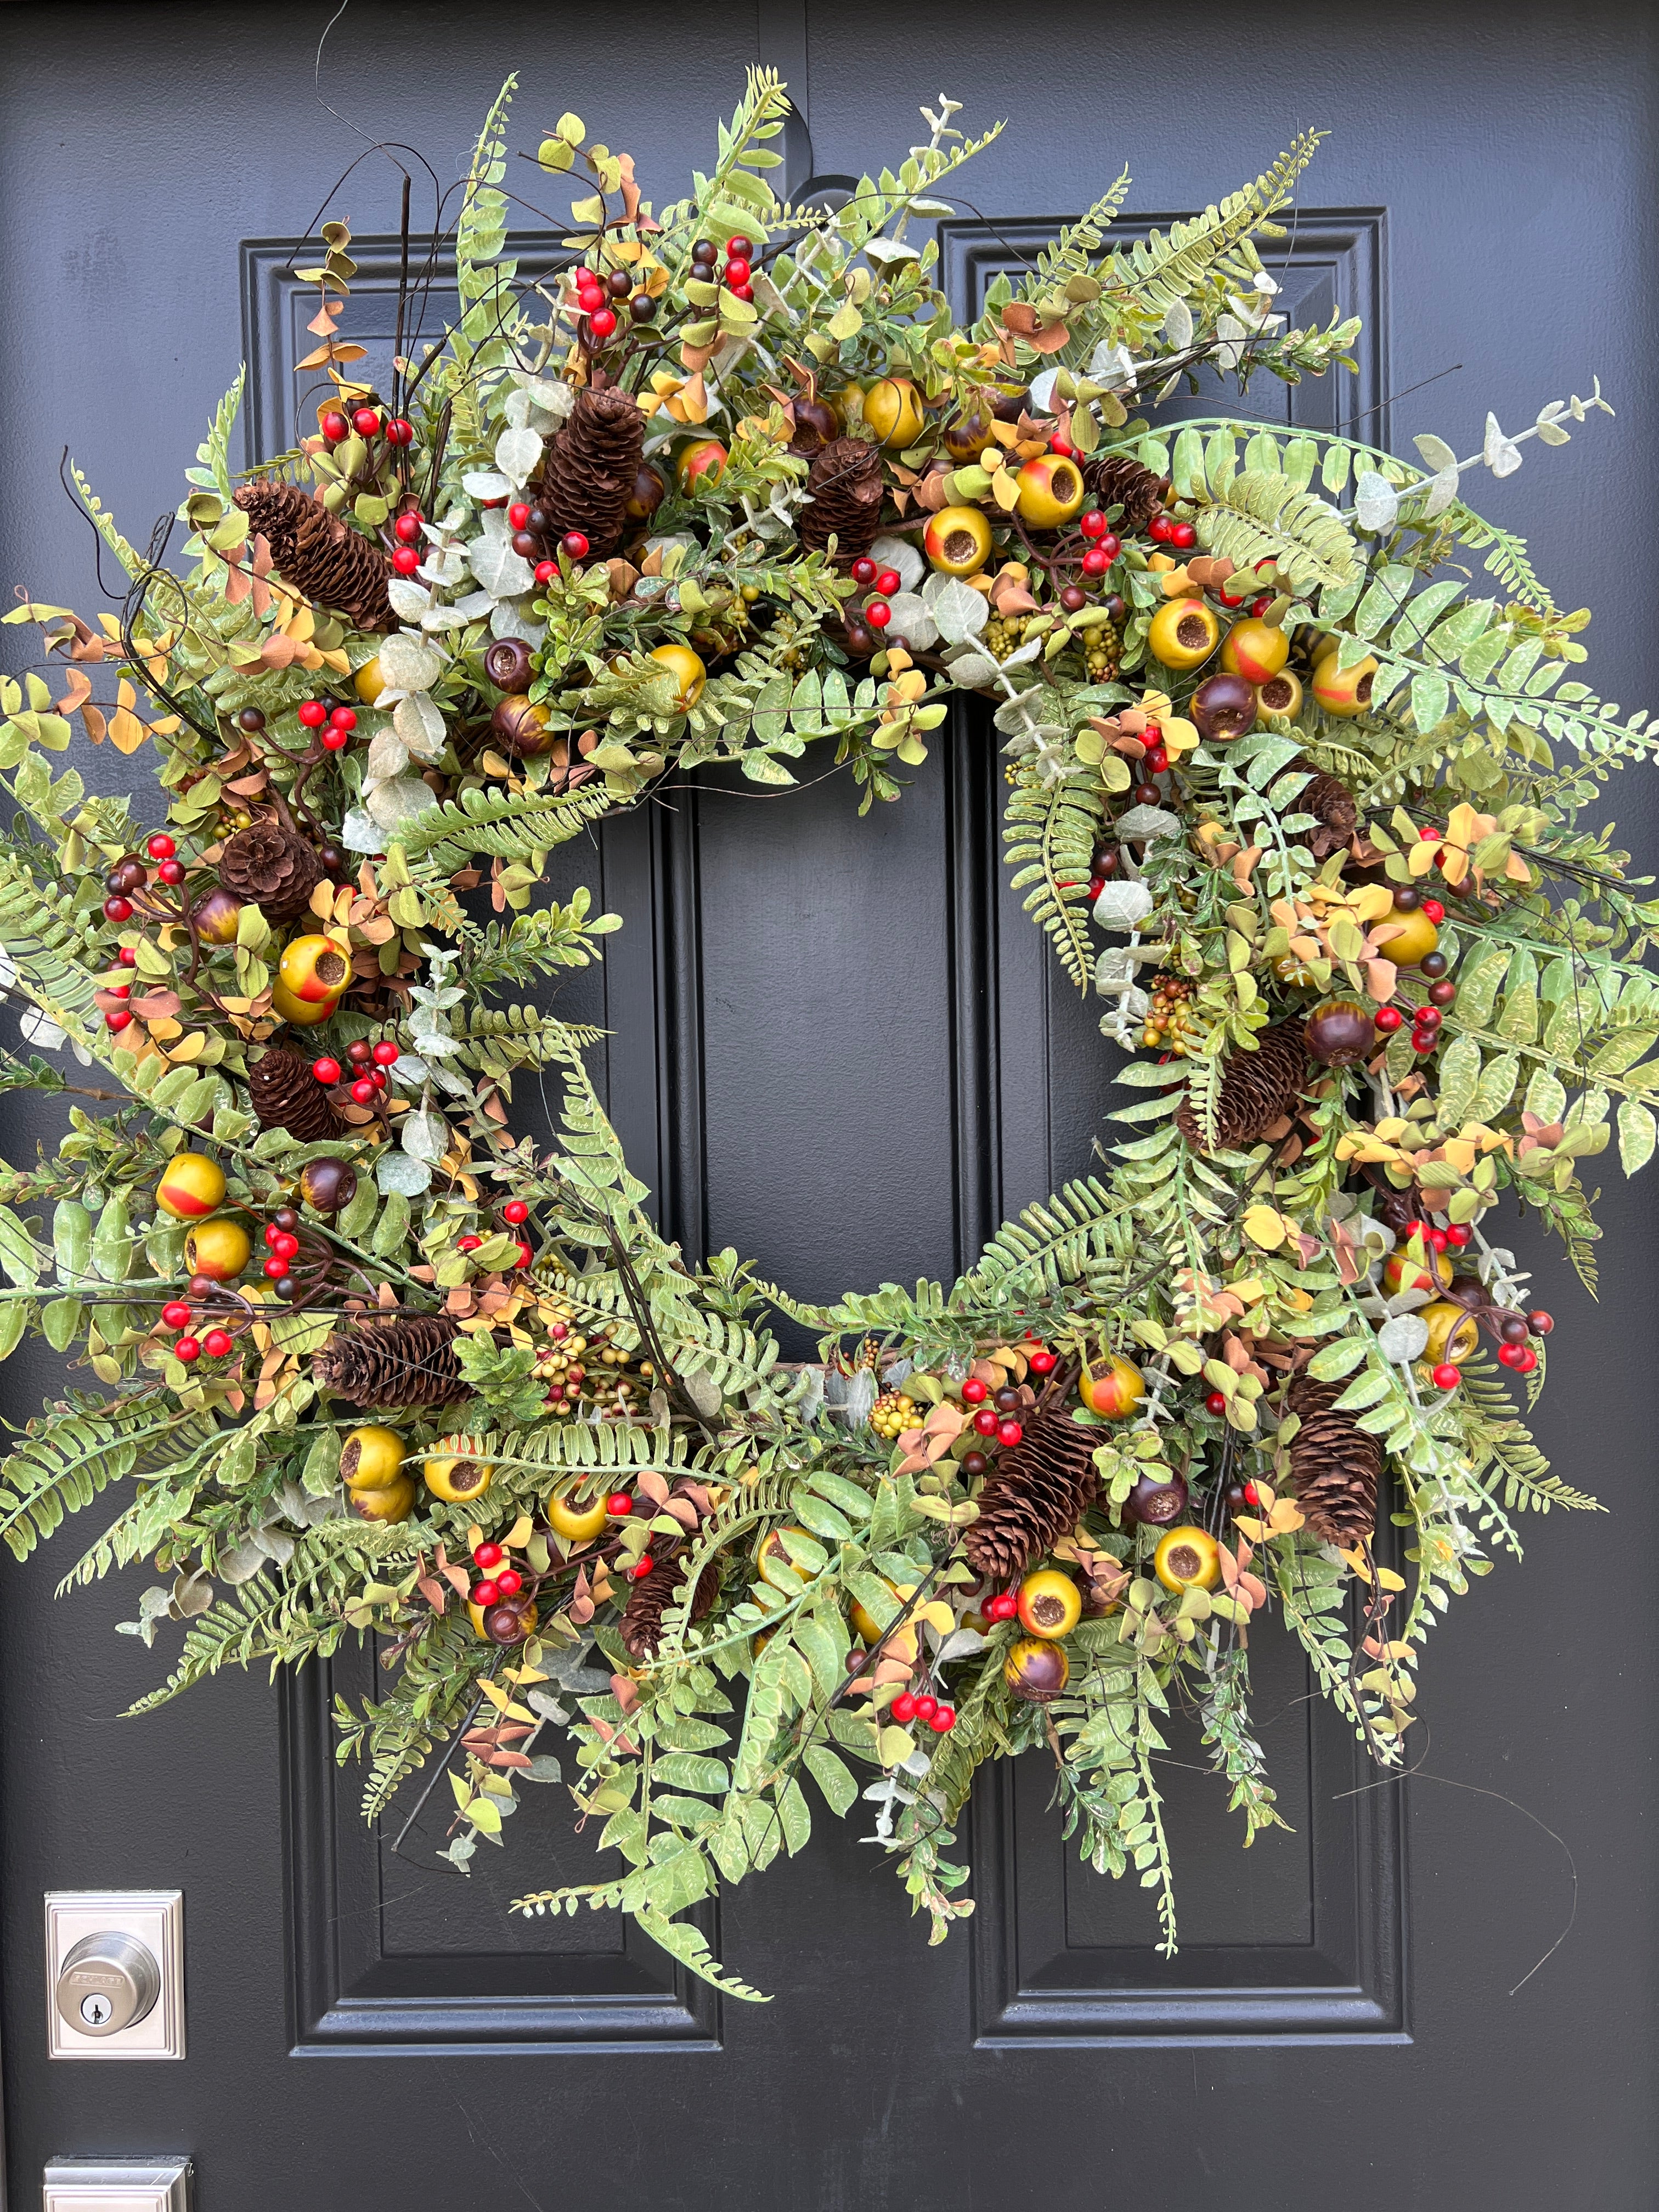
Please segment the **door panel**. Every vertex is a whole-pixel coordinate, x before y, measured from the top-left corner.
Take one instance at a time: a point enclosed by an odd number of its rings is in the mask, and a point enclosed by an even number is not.
[[[688,2212],[737,2203],[818,2212],[1039,2197],[1069,2209],[1134,2196],[1308,2212],[1358,2185],[1413,2212],[1463,2203],[1622,2212],[1649,2199],[1654,2159],[1653,1641],[1640,1632],[1656,1517],[1652,1461],[1655,1196],[1640,1182],[1609,1213],[1597,1308],[1540,1252],[1559,1322],[1541,1439],[1618,1521],[1534,1523],[1525,1574],[1502,1568],[1439,1631],[1425,1673],[1421,1778],[1376,1789],[1273,1626],[1256,1639],[1257,1699],[1290,1832],[1241,1853],[1190,1723],[1174,1722],[1166,1776],[1184,1932],[1179,1959],[1160,1961],[1146,1897],[1079,1868],[1034,1758],[981,1789],[969,1824],[976,1918],[931,1951],[878,1854],[825,1820],[807,1853],[723,1900],[709,1935],[772,2005],[723,2004],[605,1916],[509,1917],[512,1896],[599,1869],[550,1790],[465,1883],[431,1859],[445,1818],[435,1797],[393,1853],[412,1796],[372,1836],[329,1752],[328,1695],[368,1686],[367,1660],[288,1686],[231,1675],[139,1722],[116,1717],[164,1668],[112,1627],[136,1612],[136,1588],[50,1595],[70,1551],[3,1571],[4,2064],[11,2190],[31,2203],[46,2156],[192,2148],[204,2212],[567,2202]],[[1358,378],[1250,395],[1266,417],[1478,440],[1487,406],[1512,424],[1599,373],[1620,415],[1483,493],[1486,512],[1530,533],[1565,605],[1595,605],[1596,671],[1609,695],[1659,697],[1646,588],[1657,350],[1630,303],[1653,294],[1644,191],[1658,107],[1652,23],[1594,0],[1566,22],[1496,6],[1123,11],[1018,32],[982,5],[680,7],[529,18],[359,0],[329,39],[323,90],[341,114],[422,147],[449,179],[505,70],[522,69],[517,144],[569,105],[670,195],[753,58],[787,58],[805,112],[789,138],[792,182],[886,160],[941,84],[1011,126],[964,178],[945,265],[959,305],[1131,163],[1134,210],[1190,208],[1237,186],[1308,119],[1334,125],[1284,258],[1291,313],[1364,312]],[[627,925],[559,1004],[611,1032],[594,1056],[633,1162],[689,1249],[732,1245],[801,1295],[954,1272],[1002,1215],[1087,1168],[1115,1097],[1093,1009],[1066,990],[996,864],[1001,774],[987,717],[967,707],[901,804],[861,823],[840,778],[778,798],[700,780],[557,858],[556,887],[586,881]],[[231,374],[244,310],[257,445],[283,443],[298,331],[285,246],[360,144],[312,96],[317,18],[299,9],[26,4],[10,9],[0,169],[13,218],[0,243],[8,356],[0,573],[52,599],[86,601],[91,545],[49,475],[66,441],[131,535],[177,498],[178,471]],[[40,1893],[48,1887],[184,1885],[191,2057],[178,2066],[83,2069],[45,2060]],[[347,189],[368,295],[391,298],[396,179],[367,165]],[[6,1099],[0,1151],[24,1159],[62,1126],[51,1100]],[[61,1377],[29,1346],[0,1374],[0,1405],[20,1421]],[[1617,792],[1620,843],[1652,852],[1659,805],[1639,780]]]

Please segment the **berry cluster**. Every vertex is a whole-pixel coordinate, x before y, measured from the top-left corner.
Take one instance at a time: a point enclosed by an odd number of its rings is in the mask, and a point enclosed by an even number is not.
[[[625,301],[630,319],[636,326],[651,322],[656,313],[656,302],[647,290],[635,289],[635,281],[625,270],[616,270],[605,276],[586,265],[577,268],[573,279],[582,323],[580,339],[586,349],[594,350],[608,343],[617,331],[619,308]]]
[[[301,726],[313,732],[324,749],[330,751],[345,750],[358,722],[356,710],[344,703],[331,704],[327,700],[314,697],[302,702],[295,711]]]
[[[855,584],[870,594],[862,609],[862,621],[874,630],[884,630],[891,621],[890,596],[901,588],[902,579],[897,570],[879,566],[867,556],[853,562],[850,573]]]
[[[388,446],[404,449],[414,444],[414,426],[407,418],[389,416],[378,405],[367,404],[358,406],[349,417],[340,408],[325,410],[319,418],[320,433],[330,446],[337,446],[354,434],[366,441],[383,435]]]
[[[349,1079],[349,1094],[355,1103],[364,1105],[371,1103],[389,1087],[388,1071],[400,1055],[400,1048],[392,1040],[382,1039],[371,1046],[366,1040],[355,1040],[347,1048],[347,1061],[353,1073]],[[331,1089],[348,1079],[340,1060],[324,1054],[312,1063],[313,1076],[320,1085]]]
[[[751,240],[740,235],[727,239],[726,251],[727,258],[724,268],[718,270],[720,281],[738,298],[750,303],[753,301],[751,252]],[[720,258],[720,249],[712,240],[702,240],[694,242],[690,258],[697,274],[707,281],[714,280]]]

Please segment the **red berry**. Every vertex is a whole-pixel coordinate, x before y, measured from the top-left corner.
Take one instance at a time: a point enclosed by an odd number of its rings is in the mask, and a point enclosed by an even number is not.
[[[634,1500],[630,1493],[617,1492],[608,1496],[605,1502],[607,1514],[612,1517],[623,1518],[629,1516],[633,1510]]]
[[[163,1306],[161,1317],[165,1325],[175,1330],[182,1329],[189,1324],[191,1316],[190,1305],[173,1300]]]
[[[472,1251],[480,1248],[483,1241],[482,1237],[474,1233],[462,1236],[459,1240],[459,1248],[464,1251]]]
[[[1534,1371],[1538,1364],[1537,1353],[1530,1346],[1522,1347],[1522,1358],[1516,1364],[1516,1372],[1524,1374]]]
[[[632,1578],[637,1581],[643,1581],[652,1571],[655,1563],[648,1553],[642,1555],[630,1571]]]
[[[202,1347],[208,1357],[217,1359],[226,1357],[233,1348],[234,1340],[228,1332],[221,1328],[215,1328],[209,1331],[202,1340]]]
[[[413,423],[406,418],[396,417],[388,420],[385,426],[385,434],[389,442],[397,447],[406,447],[413,444],[415,434]]]
[[[1011,1418],[1003,1419],[999,1425],[997,1431],[999,1441],[1005,1447],[1012,1448],[1020,1443],[1024,1435],[1023,1425],[1017,1419]]]
[[[421,564],[421,554],[413,545],[401,544],[393,551],[392,565],[397,574],[406,577],[415,575]]]
[[[157,872],[161,884],[174,888],[184,881],[185,873],[184,864],[174,859],[166,859],[160,863]]]
[[[520,1200],[514,1200],[507,1202],[502,1208],[503,1218],[510,1224],[517,1226],[529,1218],[529,1207],[526,1202]]]
[[[273,1281],[280,1281],[288,1273],[288,1261],[274,1256],[263,1264],[263,1272],[266,1278]]]
[[[595,337],[602,339],[609,337],[617,328],[617,319],[614,312],[608,307],[601,307],[593,310],[588,318],[590,328]]]
[[[1153,541],[1161,543],[1166,541],[1174,526],[1166,515],[1161,514],[1152,518],[1148,526],[1148,535]]]
[[[520,501],[509,505],[507,517],[511,528],[516,531],[525,529],[528,525],[531,509],[527,502]]]
[[[864,611],[864,619],[876,629],[884,629],[891,621],[891,609],[884,600],[878,599],[869,602]]]
[[[497,1601],[500,1594],[497,1583],[492,1579],[485,1578],[475,1585],[472,1593],[472,1602],[483,1607],[492,1606]]]
[[[297,710],[297,717],[302,726],[313,729],[319,728],[327,721],[329,711],[325,702],[313,699],[301,702]]]
[[[202,1347],[200,1343],[194,1336],[182,1335],[176,1340],[172,1348],[175,1357],[186,1364],[192,1363],[200,1357]]]
[[[1145,757],[1145,766],[1147,772],[1154,775],[1167,773],[1169,767],[1168,752],[1160,745],[1150,750]]]
[[[899,572],[890,568],[885,568],[879,570],[874,580],[875,589],[883,595],[890,596],[901,589],[902,580]]]
[[[1380,1008],[1374,1018],[1375,1027],[1389,1034],[1402,1027],[1404,1018],[1401,1009],[1391,1006],[1385,1006]]]
[[[165,833],[156,833],[147,841],[147,852],[153,860],[161,861],[172,859],[177,851],[173,838]]]
[[[1437,842],[1442,840],[1443,833],[1437,827],[1431,825],[1421,829],[1419,832],[1419,842]]]
[[[1532,1333],[1541,1337],[1546,1337],[1552,1333],[1555,1325],[1552,1316],[1545,1310],[1535,1310],[1528,1316],[1528,1327]]]
[[[1251,603],[1250,611],[1252,616],[1258,617],[1264,616],[1273,603],[1271,594],[1261,594]]]
[[[731,289],[737,290],[749,283],[751,272],[750,262],[741,258],[733,258],[728,261],[725,272],[725,282]]]
[[[133,909],[130,901],[118,895],[112,895],[103,902],[103,911],[106,919],[115,924],[124,923],[131,918]]]
[[[300,1248],[299,1238],[289,1232],[279,1231],[270,1239],[270,1247],[274,1255],[285,1261],[292,1260],[298,1254]]]
[[[1254,1507],[1260,1504],[1260,1494],[1255,1481],[1247,1481],[1243,1487],[1246,1503]]]
[[[502,1596],[511,1596],[515,1595],[523,1588],[523,1577],[517,1569],[507,1567],[499,1571],[495,1577],[497,1588]]]
[[[1457,1388],[1461,1380],[1460,1371],[1456,1366],[1449,1362],[1435,1366],[1432,1371],[1431,1379],[1436,1388],[1445,1392],[1450,1392]]]
[[[347,749],[350,742],[350,732],[342,727],[331,726],[321,733],[320,742],[325,750],[336,752]]]
[[[930,1722],[939,1708],[939,1701],[929,1693],[924,1693],[915,1698],[915,1707],[916,1717]]]
[[[962,1395],[964,1401],[971,1405],[979,1405],[986,1400],[989,1394],[989,1386],[978,1377],[969,1377],[962,1384]]]
[[[118,951],[117,959],[119,965],[125,967],[136,967],[137,962],[136,950],[131,947],[124,946]]]
[[[409,511],[398,515],[393,526],[394,534],[401,543],[407,544],[418,543],[422,531],[422,518],[418,511]]]
[[[1437,1252],[1444,1252],[1448,1248],[1449,1241],[1448,1231],[1443,1227],[1432,1224],[1425,1232],[1425,1242]]]
[[[1110,565],[1109,558],[1097,544],[1091,547],[1082,555],[1080,565],[1083,573],[1091,577],[1100,577],[1106,573]]]
[[[350,1085],[350,1095],[354,1101],[360,1104],[368,1104],[375,1095],[375,1085],[367,1076],[357,1079]]]
[[[483,1571],[491,1571],[501,1564],[505,1556],[502,1547],[495,1542],[487,1540],[476,1547],[472,1555],[476,1565]]]
[[[331,726],[349,731],[356,727],[357,717],[355,709],[348,706],[339,705],[331,709],[329,719]]]
[[[1069,441],[1060,437],[1051,437],[1049,443],[1049,451],[1060,458],[1071,459],[1075,457],[1076,449]]]
[[[574,530],[566,533],[561,539],[561,548],[571,559],[579,561],[586,557],[590,550],[590,541],[582,532]]]
[[[520,1241],[518,1245],[518,1257],[514,1264],[518,1268],[528,1268],[532,1263],[534,1255],[531,1246],[526,1243]]]
[[[1468,1226],[1462,1224],[1452,1224],[1444,1231],[1448,1246],[1460,1249],[1467,1246],[1471,1239],[1471,1231]]]
[[[977,1433],[988,1437],[995,1435],[999,1425],[998,1417],[994,1410],[988,1407],[982,1407],[974,1416],[973,1427]]]
[[[268,1247],[273,1247],[276,1239],[283,1231],[273,1222],[264,1227],[263,1233],[264,1241]]]
[[[1445,911],[1443,902],[1434,898],[1424,898],[1420,903],[1419,910],[1427,920],[1437,926],[1444,920]]]
[[[1058,1363],[1056,1355],[1046,1347],[1039,1347],[1030,1355],[1028,1364],[1031,1372],[1040,1376],[1046,1376],[1052,1372]]]
[[[129,982],[118,985],[112,985],[105,987],[112,995],[125,1001],[130,995],[131,986]]]
[[[1413,1032],[1412,1040],[1413,1049],[1419,1054],[1428,1054],[1437,1048],[1438,1039],[1434,1032],[1414,1029]]]
[[[359,436],[366,439],[373,436],[380,431],[381,419],[378,409],[364,406],[356,410],[352,417],[352,426]]]
[[[319,417],[319,426],[323,437],[331,443],[339,443],[349,434],[350,424],[344,413],[335,410],[329,410]]]
[[[907,1723],[915,1717],[918,1701],[915,1696],[908,1691],[902,1691],[893,1699],[889,1710],[890,1718],[901,1724]]]
[[[950,1732],[956,1725],[957,1717],[954,1706],[942,1703],[938,1705],[934,1712],[928,1719],[928,1726],[933,1732],[942,1734]]]
[[[1109,531],[1097,540],[1097,549],[1105,557],[1109,564],[1116,558],[1121,549],[1120,540],[1115,533]]]
[[[994,1620],[1002,1620],[1014,1618],[1018,1611],[1018,1597],[1012,1593],[1004,1592],[991,1599],[984,1608],[987,1617]]]
[[[385,1070],[377,1066],[368,1072],[368,1079],[378,1091],[386,1090],[388,1079]]]
[[[371,1057],[376,1065],[384,1067],[389,1067],[395,1063],[400,1055],[400,1048],[392,1040],[381,1040],[374,1045]]]
[[[750,252],[750,241],[746,236],[737,235],[730,238],[726,242],[726,250],[729,258],[736,259],[747,259]]]
[[[1190,523],[1183,522],[1175,525],[1170,534],[1170,543],[1179,550],[1189,550],[1197,544],[1195,526]]]
[[[752,284],[746,283],[740,287],[733,288],[733,296],[742,300],[746,302],[752,302],[754,295]]]
[[[1078,526],[1082,535],[1087,539],[1095,540],[1105,535],[1109,527],[1106,516],[1099,510],[1091,510],[1084,514],[1079,519]]]
[[[1520,1343],[1504,1342],[1498,1347],[1498,1357],[1500,1363],[1513,1369],[1520,1366],[1528,1348]]]
[[[1227,1403],[1226,1395],[1218,1389],[1206,1395],[1205,1404],[1206,1412],[1215,1417],[1224,1413]]]
[[[112,1032],[119,1033],[131,1024],[134,1018],[131,1012],[124,1006],[110,1010],[105,1016],[106,1027]]]
[[[861,557],[852,563],[851,574],[854,581],[863,587],[873,584],[878,572],[876,563],[867,557]]]
[[[535,580],[538,583],[544,585],[552,580],[557,574],[556,563],[550,560],[545,560],[537,564],[534,570]]]

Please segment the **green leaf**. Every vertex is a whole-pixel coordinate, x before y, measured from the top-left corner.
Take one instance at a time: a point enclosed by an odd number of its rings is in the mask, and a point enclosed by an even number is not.
[[[1620,1104],[1617,1118],[1621,1164],[1626,1176],[1635,1175],[1651,1158],[1659,1129],[1653,1112],[1638,1100],[1628,1098]]]

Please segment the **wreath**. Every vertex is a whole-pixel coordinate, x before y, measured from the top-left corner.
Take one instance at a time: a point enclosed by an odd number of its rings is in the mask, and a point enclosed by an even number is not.
[[[784,88],[758,71],[690,198],[653,211],[633,167],[564,114],[533,159],[579,185],[550,279],[521,282],[506,246],[508,80],[424,262],[409,249],[389,389],[372,388],[343,323],[355,269],[344,222],[321,228],[302,436],[240,477],[230,462],[240,376],[187,471],[183,562],[164,567],[171,518],[136,549],[75,471],[76,493],[130,585],[94,623],[27,599],[4,617],[41,626],[45,670],[5,684],[0,946],[27,1043],[0,1083],[83,1095],[56,1157],[2,1178],[0,1355],[33,1329],[91,1372],[21,1434],[0,1476],[0,1531],[18,1557],[117,1484],[120,1508],[67,1580],[155,1561],[131,1634],[185,1624],[178,1664],[142,1711],[234,1662],[300,1662],[370,1638],[384,1693],[336,1716],[374,1821],[428,1762],[454,1795],[443,1858],[463,1873],[534,1785],[562,1782],[599,1832],[599,1878],[516,1900],[523,1913],[619,1908],[692,1971],[742,1997],[687,1911],[808,1839],[812,1797],[866,1820],[939,1939],[972,1907],[954,1831],[982,1761],[1037,1751],[1086,1862],[1154,1891],[1166,1951],[1176,1928],[1157,1771],[1171,1708],[1191,1711],[1247,1841],[1281,1820],[1249,1713],[1250,1644],[1273,1615],[1374,1759],[1399,1771],[1428,1630],[1534,1510],[1595,1504],[1552,1474],[1525,1428],[1553,1326],[1490,1227],[1506,1194],[1533,1210],[1590,1283],[1595,1231],[1579,1164],[1617,1139],[1627,1174],[1652,1154],[1659,994],[1642,963],[1659,920],[1583,812],[1650,734],[1577,680],[1586,613],[1558,611],[1517,539],[1463,503],[1467,472],[1506,474],[1605,402],[1552,402],[1516,437],[1489,416],[1479,456],[1419,437],[1419,466],[1340,435],[1151,414],[1200,371],[1291,381],[1347,368],[1357,324],[1285,330],[1263,259],[1318,134],[1217,207],[1114,252],[1123,177],[964,327],[933,283],[941,185],[975,150],[940,102],[927,143],[832,207],[774,197]],[[960,1280],[810,1304],[659,1234],[583,1066],[587,1032],[534,1002],[536,987],[595,960],[617,917],[536,898],[549,851],[708,763],[783,787],[808,746],[829,747],[871,803],[896,799],[960,693],[986,699],[1005,743],[1012,879],[1073,987],[1099,994],[1126,1105],[1109,1163],[1005,1225]],[[155,750],[167,826],[50,765],[79,725],[90,743]],[[512,1133],[514,1082],[551,1073],[563,1103],[550,1150]],[[434,343],[422,331],[451,213],[460,315]],[[817,1332],[817,1362],[780,1359],[773,1315]]]

